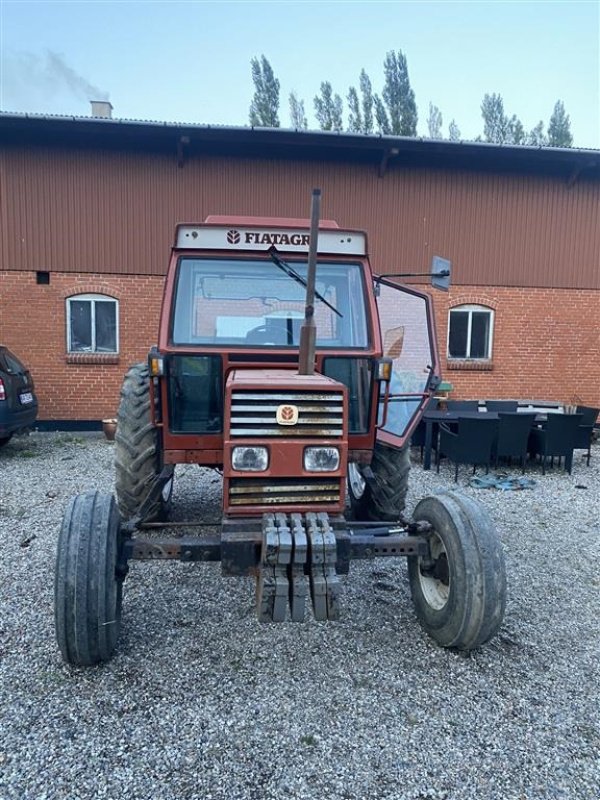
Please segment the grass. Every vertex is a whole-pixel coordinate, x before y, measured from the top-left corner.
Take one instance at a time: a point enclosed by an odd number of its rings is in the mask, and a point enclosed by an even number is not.
[[[71,434],[61,434],[55,438],[54,443],[60,445],[71,444],[75,444],[80,445],[84,443],[84,439],[80,437],[69,435]]]

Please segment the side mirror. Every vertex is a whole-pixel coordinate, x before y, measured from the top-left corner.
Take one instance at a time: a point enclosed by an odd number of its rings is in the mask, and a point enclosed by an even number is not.
[[[451,261],[438,256],[433,256],[431,267],[431,285],[435,288],[447,292],[450,286],[451,270]]]
[[[384,356],[393,360],[395,360],[399,358],[402,352],[404,339],[404,326],[400,326],[386,331],[384,339],[383,348]]]

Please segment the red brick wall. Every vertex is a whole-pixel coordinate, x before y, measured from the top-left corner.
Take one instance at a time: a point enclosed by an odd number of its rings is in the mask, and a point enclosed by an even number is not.
[[[156,343],[164,278],[151,276],[128,277],[109,275],[52,273],[49,285],[37,285],[35,272],[5,272],[0,275],[0,342],[14,351],[32,371],[40,405],[38,419],[100,419],[115,416],[123,375],[131,364],[145,360],[150,346]],[[119,353],[118,357],[81,355],[68,358],[66,347],[66,297],[82,293],[100,293],[116,298],[119,302]],[[77,363],[77,359],[90,360],[94,363]]]
[[[446,297],[435,292],[436,321],[444,379],[453,384],[453,396],[458,398],[543,399],[600,406],[600,292],[590,290],[455,286]],[[479,304],[494,309],[493,353],[490,364],[447,363],[446,351],[448,308],[462,304]]]
[[[122,376],[131,364],[145,359],[150,346],[156,342],[163,284],[163,277],[52,273],[50,285],[37,285],[35,272],[6,272],[0,275],[0,342],[14,350],[26,363],[33,373],[40,405],[39,419],[100,419],[115,416]],[[448,295],[435,292],[436,318],[444,379],[454,384],[453,397],[543,399],[570,402],[580,399],[586,404],[600,407],[600,292],[580,290],[492,288],[456,286]],[[117,358],[97,357],[95,363],[80,363],[66,354],[65,298],[71,295],[91,292],[109,295],[119,300],[120,353]],[[471,365],[448,365],[445,357],[448,307],[464,303],[487,305],[495,310],[492,363],[474,370]]]

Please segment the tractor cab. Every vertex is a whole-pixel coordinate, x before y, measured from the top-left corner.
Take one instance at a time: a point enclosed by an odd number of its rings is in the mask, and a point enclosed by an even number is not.
[[[227,489],[250,477],[257,492],[239,497],[229,496],[228,514],[240,509],[261,514],[266,505],[297,509],[309,503],[323,510],[343,511],[347,462],[369,466],[377,437],[391,447],[403,448],[419,417],[419,411],[439,378],[429,295],[373,276],[367,254],[367,238],[365,232],[340,229],[336,222],[324,220],[319,223],[314,299],[315,343],[313,376],[301,382],[298,374],[308,275],[309,220],[209,217],[205,223],[178,225],[166,284],[158,347],[149,358],[154,386],[159,402],[165,463],[191,462],[224,468]],[[303,448],[338,448],[335,470],[321,468],[318,482],[303,460]],[[265,486],[276,478],[284,481],[280,495]],[[281,406],[289,406],[292,420],[281,419]],[[320,486],[300,493],[298,486],[307,487]],[[252,469],[240,468],[254,460]]]

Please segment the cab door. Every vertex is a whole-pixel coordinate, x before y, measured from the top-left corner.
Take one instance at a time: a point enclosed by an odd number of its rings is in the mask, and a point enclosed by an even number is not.
[[[380,383],[377,440],[400,449],[407,442],[422,416],[424,408],[433,390],[439,383],[439,365],[432,302],[428,294],[378,278],[375,287],[384,356],[392,359],[392,372],[389,384]]]

